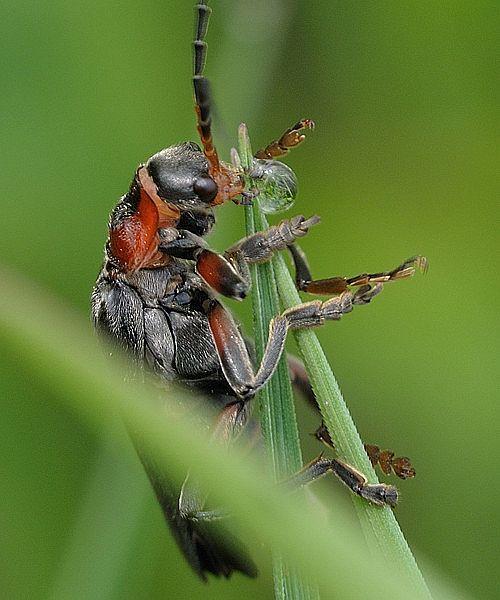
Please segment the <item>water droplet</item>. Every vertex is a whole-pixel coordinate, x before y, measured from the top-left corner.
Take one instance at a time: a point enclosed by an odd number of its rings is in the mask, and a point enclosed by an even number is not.
[[[287,165],[281,162],[272,160],[256,159],[249,174],[259,192],[258,197],[259,204],[263,213],[272,214],[287,210],[293,206],[298,190],[298,184],[296,175]]]

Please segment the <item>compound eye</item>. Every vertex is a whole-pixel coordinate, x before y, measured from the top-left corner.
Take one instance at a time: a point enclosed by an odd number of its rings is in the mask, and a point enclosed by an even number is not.
[[[203,202],[210,203],[214,199],[218,192],[218,187],[216,183],[212,178],[207,175],[205,175],[195,179],[193,189],[196,195],[200,197]]]

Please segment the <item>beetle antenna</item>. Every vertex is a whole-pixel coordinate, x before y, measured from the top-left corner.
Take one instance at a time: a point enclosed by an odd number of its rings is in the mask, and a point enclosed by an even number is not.
[[[218,155],[213,143],[211,127],[211,101],[210,84],[208,80],[204,75],[204,70],[207,51],[207,45],[205,38],[208,26],[211,10],[206,1],[201,1],[195,6],[196,14],[196,21],[195,38],[193,42],[194,60],[193,81],[195,100],[195,108],[197,115],[197,126],[204,152],[205,155],[209,162],[212,172],[218,172],[220,168]]]

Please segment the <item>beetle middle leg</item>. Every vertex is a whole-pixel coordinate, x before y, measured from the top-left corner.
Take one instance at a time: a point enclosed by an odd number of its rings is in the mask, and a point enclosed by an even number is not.
[[[343,314],[350,312],[353,307],[353,293],[349,290],[323,302],[318,300],[301,304],[286,310],[272,319],[269,325],[269,334],[263,357],[260,366],[254,371],[244,340],[231,314],[216,300],[212,300],[207,310],[209,324],[225,378],[238,397],[245,398],[253,395],[268,382],[274,371],[282,354],[287,334],[290,329],[302,329],[321,325],[328,320],[339,320]]]
[[[367,298],[380,290],[382,284],[378,282],[372,287],[370,284],[362,285],[355,293],[347,287],[339,294],[324,301],[316,300],[297,305],[286,310],[272,319],[269,325],[269,334],[262,361],[255,373],[242,337],[231,315],[217,301],[213,300],[207,312],[209,324],[226,380],[238,396],[242,398],[255,394],[270,379],[283,352],[287,332],[291,329],[303,329],[322,325],[328,320],[338,320],[345,314],[352,311],[354,305],[367,303]]]

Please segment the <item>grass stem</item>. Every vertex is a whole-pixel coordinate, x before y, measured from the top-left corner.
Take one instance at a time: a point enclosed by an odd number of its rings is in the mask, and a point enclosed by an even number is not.
[[[310,330],[297,330],[293,332],[325,423],[340,455],[359,470],[366,474],[371,483],[377,483],[377,477],[365,451],[363,444],[347,407],[336,379],[314,332]],[[280,479],[303,467],[293,400],[286,360],[283,356],[275,374],[260,395],[261,417],[262,427],[276,478]],[[380,554],[395,568],[402,569],[424,597],[431,597],[428,588],[391,508],[375,506],[353,495],[353,501],[368,544],[374,553]],[[269,321],[281,310],[278,294],[283,308],[293,307],[302,302],[283,257],[278,255],[271,262],[256,266],[252,270],[252,278],[254,298],[254,322],[257,357],[261,358],[266,341]],[[259,209],[259,203],[256,197],[252,207],[246,207],[247,235],[268,227],[267,221]],[[249,166],[252,156],[246,127],[240,126],[239,149],[243,166]],[[282,579],[276,573],[279,569],[280,561],[275,562],[275,579],[283,590],[286,586]],[[301,596],[281,596],[276,597],[296,598]]]
[[[271,380],[259,394],[259,400],[261,425],[275,480],[279,481],[300,470],[303,463],[293,397],[286,357],[283,355]],[[280,312],[280,305],[277,290],[273,264],[269,262],[252,266],[254,332],[257,360],[261,361],[268,336],[269,323],[274,316]],[[280,555],[275,554],[273,560],[273,576],[276,600],[312,600],[319,597],[316,589],[302,580],[297,571],[284,563]],[[269,226],[259,208],[259,201],[255,199],[252,206],[246,207],[246,234],[250,235]],[[246,127],[241,125],[239,137],[239,151],[243,166],[251,167],[252,153]]]

